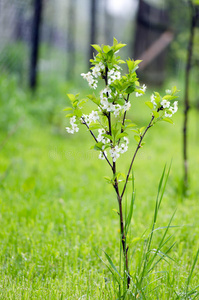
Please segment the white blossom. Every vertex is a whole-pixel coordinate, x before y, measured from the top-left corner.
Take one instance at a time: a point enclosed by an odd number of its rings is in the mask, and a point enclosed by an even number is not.
[[[173,113],[172,115],[172,111],[165,111],[165,117],[172,117]]]
[[[162,108],[169,108],[170,106],[170,102],[164,99],[165,100],[162,100],[160,104],[164,107]]]
[[[114,111],[114,106],[111,102],[107,101],[107,104],[106,109],[109,113],[110,112]]]
[[[86,80],[87,80],[88,83],[91,88],[96,89],[97,87],[97,83],[99,82],[95,79],[94,78],[91,72],[90,71],[87,73],[81,73],[81,76]]]
[[[101,76],[101,72],[104,70],[104,66],[102,62],[99,62],[99,64],[98,62],[92,70],[92,75],[96,78],[100,76]]]
[[[165,111],[165,117],[172,117],[173,114],[177,112],[178,108],[178,101],[175,101],[173,104],[173,106],[171,106],[170,105],[169,110]]]
[[[120,145],[120,152],[121,154],[125,153],[128,149],[128,148],[127,144],[123,143]]]
[[[171,115],[171,117],[173,113],[174,114],[177,112],[178,108],[178,101],[175,101],[173,105],[173,108],[171,105],[169,111],[169,115]],[[166,112],[165,115],[166,117]]]
[[[79,131],[79,129],[77,125],[76,123],[75,125],[76,120],[76,116],[74,116],[70,118],[71,129],[70,127],[66,127],[66,131],[69,133],[74,134],[74,133]]]
[[[131,105],[132,104],[128,101],[129,102],[125,102],[124,106],[123,104],[123,108],[126,112],[127,111],[130,109]]]
[[[167,89],[166,91],[165,89],[166,94],[171,94],[171,90]]]
[[[124,140],[127,146],[129,143],[129,141],[127,137],[124,137]]]
[[[122,108],[121,105],[117,104],[118,105],[114,105],[114,115],[117,117],[119,114]]]
[[[140,89],[141,92],[142,90],[145,94],[145,92],[147,88],[147,87],[144,83],[143,85]],[[143,94],[144,93],[136,92],[136,97],[142,96]]]
[[[105,129],[101,128],[103,129],[98,129],[98,134],[99,132],[97,139],[98,142],[101,142],[105,144],[107,140],[107,139],[102,135],[106,133]]]
[[[108,71],[108,83],[109,85],[117,79],[120,79],[121,78],[121,74],[118,68],[114,68]]]
[[[151,97],[151,101],[153,104],[155,109],[157,107],[157,103],[155,101],[155,97],[152,93]]]
[[[86,124],[89,125],[90,125],[90,122],[89,115],[87,115],[83,114],[82,116],[82,120],[85,121]]]
[[[173,114],[177,112],[178,108],[178,101],[176,101],[175,100],[174,105],[171,109],[173,113]]]
[[[92,121],[95,122],[98,120],[99,120],[99,116],[97,111],[92,111],[89,115],[89,119],[91,123]]]
[[[116,162],[117,158],[121,157],[120,156],[120,152],[119,154],[120,151],[120,149],[117,144],[116,146],[110,149],[109,151],[112,158],[113,162]]]
[[[104,160],[105,159],[104,155],[105,154],[107,157],[107,155],[106,151],[103,151],[104,152],[101,151],[100,150],[99,159]],[[103,152],[105,153],[103,154]]]
[[[83,121],[84,122],[85,120],[85,123],[89,126],[91,122],[97,122],[95,121],[99,120],[99,116],[97,111],[93,111],[88,115],[83,114],[81,118]]]

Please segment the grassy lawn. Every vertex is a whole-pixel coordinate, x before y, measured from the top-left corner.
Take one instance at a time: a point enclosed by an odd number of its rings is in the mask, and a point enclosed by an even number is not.
[[[35,100],[30,104],[30,96],[18,89],[14,83],[6,83],[5,78],[1,82],[1,100],[3,104],[1,112],[2,126],[0,133],[0,229],[0,299],[103,299],[115,299],[111,275],[96,254],[94,249],[104,258],[101,248],[109,254],[117,266],[119,257],[119,221],[114,209],[117,209],[117,202],[112,186],[106,183],[103,177],[110,175],[110,170],[104,161],[98,160],[98,152],[91,150],[92,140],[83,127],[77,135],[69,136],[64,129],[67,123],[61,110],[64,106],[65,90],[62,86],[60,94],[56,96],[56,90],[51,98],[40,93],[40,101]],[[157,227],[167,226],[172,215],[176,211],[172,225],[178,226],[169,229],[169,235],[172,235],[170,244],[176,242],[169,255],[174,260],[162,261],[158,266],[150,279],[151,283],[148,287],[148,299],[186,299],[182,294],[177,298],[177,295],[183,292],[199,245],[199,203],[198,166],[199,162],[198,147],[198,111],[191,109],[189,120],[189,150],[190,188],[186,197],[182,196],[182,179],[183,175],[182,156],[182,133],[183,109],[181,105],[179,111],[174,117],[175,125],[164,123],[158,124],[148,132],[145,145],[140,151],[134,167],[136,191],[136,200],[133,220],[128,240],[130,247],[135,251],[130,254],[130,267],[132,273],[136,272],[137,265],[141,258],[144,239],[151,225],[159,179],[165,164],[169,165],[172,159],[171,171],[159,215]],[[144,99],[140,97],[135,105],[137,107],[132,113],[132,119],[141,124],[146,125],[150,117],[149,112],[144,106]],[[126,157],[121,159],[121,169],[126,172],[136,143],[131,138],[131,146]],[[190,290],[197,285],[199,280],[197,263],[190,282]],[[154,234],[154,249],[160,238],[160,230]],[[137,110],[141,112],[139,116],[133,113]],[[129,187],[128,196],[132,195]],[[8,104],[4,104],[7,98]]]

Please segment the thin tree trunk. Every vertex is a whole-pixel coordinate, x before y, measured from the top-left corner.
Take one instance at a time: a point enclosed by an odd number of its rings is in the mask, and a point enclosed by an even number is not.
[[[185,107],[184,112],[184,116],[183,137],[183,148],[184,168],[184,190],[186,191],[188,187],[188,163],[187,142],[187,136],[188,116],[188,112],[190,107],[189,100],[189,96],[190,76],[191,64],[193,49],[194,31],[197,19],[197,15],[195,12],[194,6],[191,0],[189,3],[191,10],[191,17],[190,32],[188,48],[187,54],[187,58],[185,76],[185,88],[184,107]]]
[[[68,31],[67,48],[68,56],[67,63],[68,61],[67,72],[67,78],[68,80],[72,80],[74,78],[75,72],[75,50],[75,27],[76,21],[75,12],[76,4],[76,0],[71,0],[69,1],[68,20]]]
[[[35,91],[37,84],[38,64],[39,45],[40,35],[41,22],[42,14],[42,0],[35,0],[34,3],[34,11],[32,29],[31,49],[30,65],[29,84],[30,88]]]

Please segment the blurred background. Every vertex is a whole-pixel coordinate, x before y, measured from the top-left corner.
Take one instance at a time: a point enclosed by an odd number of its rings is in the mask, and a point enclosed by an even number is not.
[[[182,290],[198,248],[199,224],[198,146],[199,136],[198,126],[199,106],[199,0],[16,0],[0,0],[0,229],[0,287],[0,299],[82,299],[83,292],[87,298],[92,288],[91,299],[114,299],[109,297],[94,298],[97,287],[103,294],[108,285],[105,274],[93,250],[96,246],[104,249],[110,254],[117,254],[119,232],[118,227],[118,216],[114,211],[117,206],[112,186],[105,183],[104,175],[112,176],[108,165],[98,159],[99,151],[92,151],[93,142],[84,127],[76,136],[67,134],[65,127],[70,124],[63,109],[71,104],[66,94],[75,94],[80,93],[82,98],[91,93],[86,82],[79,74],[88,72],[90,66],[89,59],[93,57],[93,49],[90,44],[112,44],[113,36],[120,42],[127,44],[120,52],[121,59],[133,58],[142,60],[138,73],[141,82],[147,85],[146,94],[135,101],[127,116],[140,127],[147,126],[150,116],[150,110],[145,104],[156,89],[163,96],[166,90],[176,85],[179,90],[179,110],[174,117],[175,126],[164,122],[157,123],[146,138],[146,145],[139,151],[134,168],[137,195],[132,233],[133,238],[142,237],[152,219],[157,188],[164,165],[172,160],[172,166],[160,216],[160,226],[167,226],[174,211],[178,208],[174,221],[176,243],[174,257],[179,264],[168,266],[168,278],[164,281],[156,281],[156,277],[152,277],[153,283],[157,282],[163,296],[157,294],[157,298],[180,299],[176,292]],[[126,156],[118,162],[122,172],[126,173],[136,145],[133,134],[129,135],[131,147]],[[167,282],[169,292],[175,285],[169,278],[177,281],[176,290],[170,297],[164,289]],[[145,240],[140,238],[138,243],[132,240],[132,245],[142,250]],[[157,269],[157,274],[167,273],[165,265]],[[193,282],[198,286],[198,271]],[[132,190],[129,186],[128,197]],[[137,263],[133,256],[133,264]],[[99,282],[104,285],[101,289]],[[152,292],[157,290],[152,287]]]
[[[191,17],[191,10],[187,0],[122,0],[42,0],[0,0],[0,64],[1,72],[16,76],[20,85],[28,86],[35,90],[37,83],[41,85],[49,81],[57,81],[76,80],[81,72],[88,69],[88,59],[92,57],[92,49],[89,45],[94,43],[105,44],[112,44],[113,36],[127,45],[123,53],[128,57],[145,60],[140,66],[145,81],[157,85],[162,85],[169,76],[178,76],[182,77],[185,69],[186,55],[188,45]],[[199,27],[195,35],[193,59],[193,65],[198,67],[199,59]]]

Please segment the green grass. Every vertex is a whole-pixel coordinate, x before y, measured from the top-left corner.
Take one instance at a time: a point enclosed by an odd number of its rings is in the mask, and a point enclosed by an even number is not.
[[[90,149],[93,141],[83,127],[78,135],[68,136],[64,129],[67,121],[61,109],[64,105],[64,91],[73,92],[70,87],[60,86],[61,93],[56,95],[56,89],[48,98],[43,91],[31,102],[30,95],[17,89],[14,83],[6,89],[4,79],[0,89],[4,88],[1,97],[2,109],[0,113],[3,119],[0,135],[0,144],[3,144],[0,155],[0,299],[115,299],[111,275],[95,253],[94,248],[105,259],[101,248],[110,255],[114,263],[118,266],[119,256],[119,224],[118,215],[112,210],[118,208],[113,188],[102,178],[111,174],[105,162],[97,159],[98,153]],[[136,196],[133,220],[129,233],[128,242],[132,250],[130,257],[130,269],[133,274],[141,261],[145,238],[150,232],[159,180],[165,164],[169,165],[172,159],[171,171],[156,226],[167,226],[173,213],[177,208],[172,225],[180,226],[169,229],[169,234],[174,234],[170,242],[177,242],[169,254],[175,260],[168,263],[162,261],[151,275],[146,290],[149,299],[188,299],[185,295],[188,279],[199,245],[198,239],[199,231],[199,202],[198,169],[199,159],[198,152],[197,111],[191,109],[189,121],[189,147],[190,189],[187,197],[183,197],[181,181],[183,176],[182,159],[182,107],[175,117],[175,126],[165,123],[159,124],[149,131],[146,138],[146,144],[140,151],[134,167]],[[133,119],[145,125],[149,119],[148,110],[144,108],[144,99],[140,99],[136,105],[142,115],[132,114]],[[132,145],[126,159],[121,159],[121,168],[126,172],[135,144],[132,137]],[[189,285],[189,290],[198,285],[198,264],[197,261]],[[153,248],[157,247],[161,237],[161,231],[154,232]],[[131,191],[129,186],[128,191],[129,198]],[[139,239],[145,231],[145,237]],[[23,115],[20,124],[16,125]],[[6,99],[10,105],[5,103]]]

